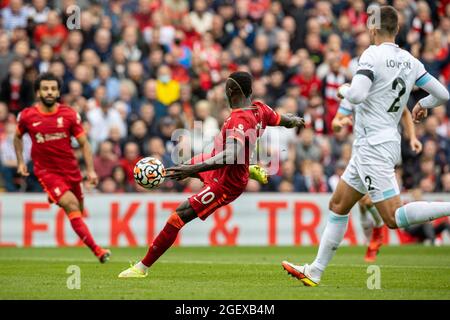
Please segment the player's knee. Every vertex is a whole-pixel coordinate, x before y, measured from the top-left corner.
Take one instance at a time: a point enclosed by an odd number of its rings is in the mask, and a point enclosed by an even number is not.
[[[197,215],[193,209],[189,206],[188,208],[177,208],[176,213],[185,224],[191,221],[196,218],[197,218]]]
[[[362,198],[359,202],[359,204],[365,208],[370,207],[373,205],[373,204],[370,197],[366,196]]]
[[[329,210],[333,212],[338,214],[342,214],[344,210],[343,205],[337,200],[334,197],[330,200],[329,205]]]
[[[395,218],[394,216],[392,216],[388,217],[388,218],[384,220],[386,226],[390,229],[397,229],[398,227],[396,223]]]
[[[79,204],[77,201],[72,201],[68,203],[67,203],[65,207],[64,208],[67,213],[73,212],[76,211],[81,211]]]

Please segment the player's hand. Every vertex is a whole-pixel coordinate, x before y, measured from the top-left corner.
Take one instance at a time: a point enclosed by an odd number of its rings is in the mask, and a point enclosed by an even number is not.
[[[167,173],[166,173],[165,177],[179,181],[196,175],[198,171],[194,165],[184,164],[181,165],[165,169]]]
[[[422,150],[422,143],[416,138],[414,138],[410,140],[410,146],[412,150],[413,151],[417,154],[419,154]]]
[[[424,108],[421,107],[419,103],[417,103],[414,107],[412,111],[412,116],[414,123],[420,123],[423,119],[427,117],[428,113],[428,110]]]
[[[297,127],[300,128],[305,126],[305,122],[303,118],[301,117],[296,116],[292,114],[289,113],[285,115],[289,117],[289,119],[284,127],[289,128],[293,128]]]
[[[99,180],[97,175],[95,171],[88,171],[87,174],[87,178],[88,182],[94,186],[96,186],[98,184]]]
[[[344,92],[348,90],[349,87],[350,89],[350,84],[346,83],[342,85],[338,88],[337,95],[338,98],[342,99],[346,98],[344,96]]]
[[[17,171],[18,175],[19,173],[20,175],[25,177],[30,175],[27,168],[26,164],[22,163],[19,163],[18,166]]]
[[[346,126],[353,125],[352,121],[350,117],[345,117],[341,119],[334,119],[332,122],[332,128],[335,133],[340,132],[342,128]]]

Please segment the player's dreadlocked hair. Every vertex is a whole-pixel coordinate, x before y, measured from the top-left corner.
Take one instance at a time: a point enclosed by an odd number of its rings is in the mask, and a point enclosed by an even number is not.
[[[252,92],[252,76],[247,72],[239,71],[232,73],[229,77],[229,79],[231,79],[235,81],[238,85],[240,87],[239,91],[242,90],[242,92],[247,99],[251,94]]]
[[[42,74],[35,80],[34,85],[34,90],[37,91],[40,89],[40,85],[42,81],[56,81],[58,85],[58,90],[60,90],[62,85],[61,84],[61,80],[56,76],[53,73],[47,72]]]

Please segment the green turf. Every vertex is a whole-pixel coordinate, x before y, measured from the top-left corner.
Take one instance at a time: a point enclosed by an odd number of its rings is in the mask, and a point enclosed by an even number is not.
[[[194,247],[172,248],[152,268],[149,277],[142,279],[117,279],[118,273],[128,266],[130,260],[138,260],[145,252],[146,248],[113,248],[113,259],[105,265],[99,264],[86,248],[0,248],[0,299],[190,299],[377,299],[450,299],[450,247],[403,246],[399,247],[384,247],[376,263],[381,269],[381,290],[368,290],[367,285],[367,264],[363,262],[364,247],[341,247],[323,277],[321,285],[315,288],[304,287],[298,280],[287,276],[279,263],[285,259],[295,262],[311,262],[318,248],[312,247]],[[68,290],[66,283],[68,276],[66,270],[69,265],[78,265],[81,269],[81,290]]]

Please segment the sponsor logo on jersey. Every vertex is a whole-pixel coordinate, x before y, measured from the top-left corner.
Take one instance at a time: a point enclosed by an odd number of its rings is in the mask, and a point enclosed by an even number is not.
[[[37,143],[43,143],[45,142],[45,138],[44,137],[41,133],[37,133],[35,136]]]
[[[56,133],[52,133],[43,135],[42,133],[37,133],[35,136],[37,144],[38,143],[42,143],[66,138],[67,136],[68,135],[64,132],[58,132]]]
[[[43,122],[39,121],[37,122],[33,122],[32,125],[34,127],[38,126]]]
[[[57,128],[61,128],[64,127],[64,118],[62,117],[58,117],[57,120]]]

